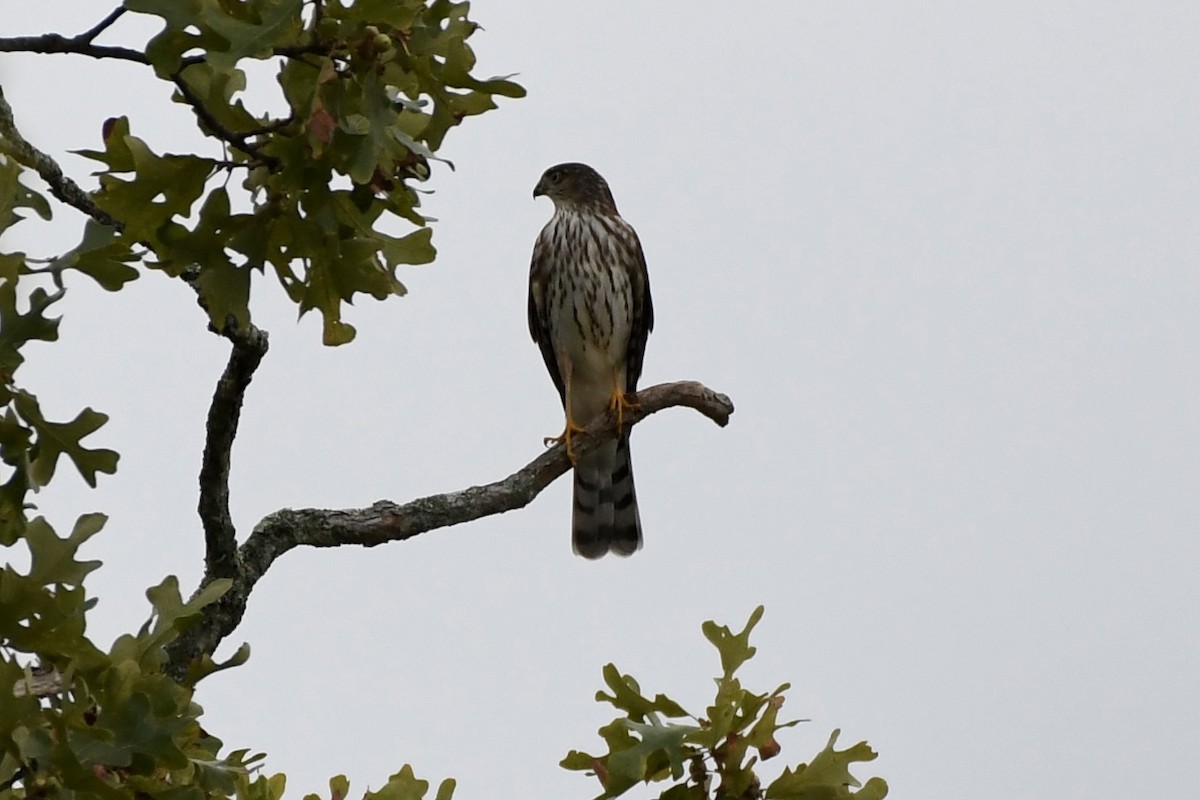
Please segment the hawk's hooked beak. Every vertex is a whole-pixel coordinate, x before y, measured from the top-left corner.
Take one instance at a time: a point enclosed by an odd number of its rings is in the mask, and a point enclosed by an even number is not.
[[[546,194],[545,180],[543,179],[538,181],[538,183],[533,190],[533,198],[535,199]]]

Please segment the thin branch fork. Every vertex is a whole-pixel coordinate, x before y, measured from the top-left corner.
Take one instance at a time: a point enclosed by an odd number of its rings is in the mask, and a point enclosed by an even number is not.
[[[57,33],[48,33],[34,36],[0,37],[0,52],[25,52],[43,54],[75,54],[99,59],[106,58],[127,61],[149,66],[153,64],[143,51],[124,47],[94,44],[96,37],[114,24],[125,12],[125,8],[116,8],[90,29],[75,36],[67,37]],[[187,67],[205,61],[205,55],[186,57],[170,78],[180,95],[204,125],[224,142],[273,168],[278,168],[278,159],[260,154],[260,145],[250,140],[256,137],[274,132],[292,123],[295,116],[269,122],[252,131],[234,131],[223,125],[196,94],[183,76]],[[326,52],[328,48],[318,43],[298,46],[275,48],[275,54],[287,57],[296,57],[313,52]]]
[[[276,560],[297,546],[328,547],[355,545],[367,547],[410,539],[423,533],[522,508],[571,467],[563,444],[554,446],[511,475],[488,484],[421,498],[402,504],[383,500],[361,509],[282,509],[263,518],[236,552],[234,574],[207,575],[201,589],[215,577],[232,577],[233,585],[221,599],[206,608],[201,620],[168,647],[169,672],[178,678],[186,674],[188,664],[201,656],[213,654],[219,643],[235,629],[243,617],[252,588]],[[653,386],[637,393],[637,406],[623,415],[624,431],[652,414],[674,406],[690,407],[723,427],[734,410],[731,400],[697,382],[686,381]],[[611,412],[591,422],[583,433],[572,440],[576,456],[584,456],[617,435],[616,418]],[[220,487],[202,486],[202,491],[223,491]]]
[[[27,52],[43,54],[77,54],[99,59],[108,58],[130,61],[146,65],[150,64],[148,57],[140,51],[123,47],[99,45],[94,44],[95,39],[112,25],[125,13],[126,9],[121,7],[115,9],[93,27],[73,37],[66,37],[56,33],[48,33],[34,36],[6,37],[0,38],[0,52]]]
[[[24,52],[40,54],[58,54],[81,55],[98,59],[105,58],[128,61],[149,66],[151,62],[144,52],[130,48],[95,44],[93,40],[110,27],[127,11],[122,7],[115,9],[90,29],[74,36],[69,37],[56,33],[47,33],[28,36],[0,37],[0,52]],[[273,48],[273,55],[294,58],[309,54],[328,52],[329,47],[317,43]],[[182,66],[205,62],[205,55],[194,55],[182,58]],[[316,3],[316,9],[321,10],[322,4]]]

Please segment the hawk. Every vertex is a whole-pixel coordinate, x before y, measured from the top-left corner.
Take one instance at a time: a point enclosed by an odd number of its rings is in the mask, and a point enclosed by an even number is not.
[[[627,433],[577,460],[570,441],[586,424],[609,409],[617,411],[619,428],[623,412],[632,406],[648,336],[653,326],[653,312],[645,258],[636,232],[619,214],[607,183],[591,166],[567,162],[547,169],[533,190],[534,197],[545,195],[554,202],[554,214],[535,241],[529,281],[528,318],[531,335],[538,346],[565,409],[566,421],[563,435],[546,441],[564,441],[574,468],[572,542],[574,553],[591,560],[610,552],[627,557],[643,544],[631,464]]]

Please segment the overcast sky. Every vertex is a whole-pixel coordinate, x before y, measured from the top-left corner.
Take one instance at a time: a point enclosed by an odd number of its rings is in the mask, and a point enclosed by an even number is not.
[[[763,692],[791,680],[788,714],[813,720],[790,731],[766,773],[811,757],[838,726],[845,746],[866,738],[882,755],[858,774],[885,776],[895,798],[1124,797],[1176,793],[1200,747],[1200,4],[1180,2],[603,3],[475,2],[482,74],[518,72],[530,95],[451,132],[425,210],[435,217],[436,263],[401,271],[410,296],[349,310],[359,340],[343,349],[322,349],[317,316],[299,322],[271,278],[258,281],[254,320],[271,331],[271,350],[249,393],[234,457],[232,508],[242,534],[278,507],[348,507],[411,498],[501,478],[529,461],[562,423],[559,401],[525,325],[529,250],[551,207],[529,196],[543,168],[566,159],[588,162],[604,174],[646,249],[657,315],[642,384],[693,378],[730,395],[738,409],[726,430],[679,408],[637,426],[632,445],[646,545],[634,558],[590,563],[570,555],[570,481],[559,480],[527,509],[381,548],[290,552],[254,590],[246,620],[222,652],[249,640],[252,661],[201,686],[206,726],[232,746],[266,751],[297,797],[345,771],[357,790],[378,786],[405,761],[434,782],[452,774],[466,798],[593,797],[598,784],[555,766],[569,748],[599,749],[595,729],[612,717],[591,699],[607,661],[701,712],[719,664],[698,628],[706,618],[740,627],[757,603],[767,607],[746,681]],[[86,554],[102,559],[91,631],[102,645],[146,618],[145,588],[172,572],[193,588],[203,565],[195,493],[206,406],[227,354],[185,286],[152,273],[112,296],[79,279],[70,286],[59,344],[31,347],[21,380],[60,418],[88,404],[113,416],[95,442],[122,452],[120,471],[92,492],[67,471],[36,501],[61,531],[82,511],[106,510],[112,521]],[[24,132],[85,184],[93,165],[65,151],[98,146],[101,121],[123,113],[156,150],[215,149],[147,69],[74,57],[0,55],[0,81]],[[108,3],[8,1],[2,33],[79,32],[104,16]],[[56,255],[78,241],[79,214],[60,208],[55,224],[24,223],[10,241],[36,255]],[[137,45],[158,26],[125,21],[106,40]]]

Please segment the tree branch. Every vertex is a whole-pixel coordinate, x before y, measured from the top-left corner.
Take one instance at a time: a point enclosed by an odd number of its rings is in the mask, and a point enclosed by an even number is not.
[[[198,510],[205,533],[206,550],[204,583],[223,577],[235,577],[237,570],[237,551],[236,532],[229,509],[229,479],[232,446],[236,435],[245,391],[269,347],[267,333],[251,325],[244,329],[228,326],[225,335],[233,344],[227,365],[216,387],[206,422],[206,444],[203,455],[199,481],[200,486]]]
[[[188,664],[201,656],[211,656],[220,642],[236,628],[244,615],[250,593],[275,560],[297,546],[328,547],[355,545],[367,547],[413,538],[419,534],[524,507],[556,479],[571,469],[563,444],[551,448],[508,477],[489,484],[417,499],[401,505],[384,500],[362,509],[282,509],[264,517],[237,551],[234,571],[232,588],[218,601],[205,609],[202,619],[168,647],[168,671],[178,679],[186,675]],[[723,427],[734,410],[729,398],[693,381],[658,385],[638,392],[636,409],[623,415],[625,431],[651,414],[675,406],[691,407]],[[585,455],[617,435],[614,415],[610,413],[592,422],[572,443],[578,457]],[[208,575],[200,589],[213,579]]]
[[[90,29],[73,37],[66,37],[56,33],[48,33],[35,36],[7,37],[0,38],[0,52],[27,52],[43,54],[75,54],[88,56],[94,58],[111,58],[149,65],[151,62],[143,52],[129,48],[99,45],[94,45],[95,38],[114,23],[126,12],[122,6],[114,10]]]

